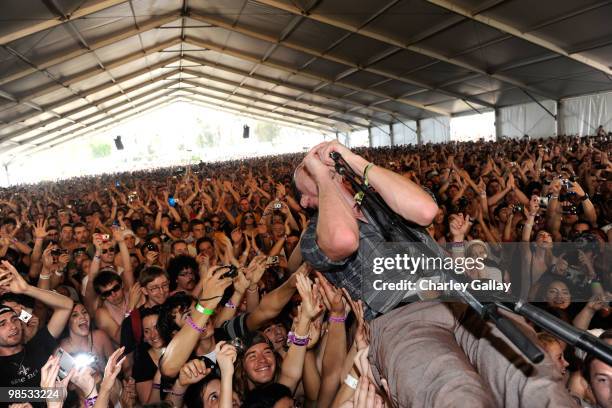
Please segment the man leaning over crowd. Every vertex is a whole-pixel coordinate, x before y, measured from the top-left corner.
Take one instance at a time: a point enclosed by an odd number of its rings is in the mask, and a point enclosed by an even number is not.
[[[532,370],[528,361],[503,339],[503,335],[489,323],[485,322],[460,303],[416,302],[389,312],[394,305],[385,304],[385,314],[371,322],[371,343],[368,356],[371,365],[370,378],[395,405],[416,407],[467,406],[473,407],[530,406],[574,407],[575,403],[569,396],[550,359],[546,359]],[[318,215],[313,217],[301,240],[301,250],[303,258],[338,286],[346,288],[354,299],[363,299],[367,319],[372,319],[376,313],[368,303],[377,296],[362,292],[362,257],[371,256],[373,248],[385,241],[382,231],[367,222],[359,210],[352,196],[342,184],[342,179],[333,170],[333,161],[328,157],[331,152],[338,152],[358,175],[368,173],[369,183],[395,212],[414,224],[425,226],[431,223],[437,212],[437,205],[425,190],[402,176],[368,162],[336,141],[319,144],[310,151],[294,173],[294,181],[301,195],[300,205],[318,210]],[[527,335],[535,341],[535,332],[517,316],[511,316]],[[414,227],[418,237],[423,230]],[[395,300],[395,307],[402,300],[401,296]],[[463,236],[457,236],[457,242],[463,242]]]

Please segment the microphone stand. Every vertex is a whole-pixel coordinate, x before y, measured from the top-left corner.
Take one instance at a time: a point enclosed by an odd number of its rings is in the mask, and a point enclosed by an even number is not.
[[[544,354],[511,320],[499,313],[499,309],[511,310],[531,320],[551,334],[569,344],[577,347],[593,355],[608,365],[612,365],[612,347],[603,341],[587,332],[573,327],[541,309],[522,301],[517,302],[497,301],[483,304],[469,291],[453,290],[449,291],[470,306],[481,318],[490,320],[531,362],[537,364],[543,360]],[[379,228],[388,240],[391,236],[391,231],[395,232],[407,242],[422,242],[405,220],[391,209],[378,193],[364,183],[360,175],[357,175],[338,152],[331,152],[330,156],[335,164],[335,170],[349,182],[356,193],[355,198],[363,214],[368,221]],[[470,281],[462,274],[451,275],[443,267],[442,270],[447,277],[462,282]],[[441,255],[435,249],[427,245],[422,245],[424,250],[434,257]],[[381,223],[383,215],[387,224]]]

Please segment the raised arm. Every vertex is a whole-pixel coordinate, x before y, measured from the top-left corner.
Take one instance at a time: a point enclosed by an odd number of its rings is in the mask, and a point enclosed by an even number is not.
[[[200,306],[194,306],[191,310],[190,316],[186,317],[186,321],[181,328],[168,345],[159,365],[162,375],[170,377],[176,377],[182,366],[186,363],[194,348],[199,340],[201,333],[196,327],[202,330],[206,326],[207,322],[220,301],[226,288],[232,283],[231,279],[222,277],[223,274],[219,267],[211,267],[207,272],[203,279],[203,290],[198,303]]]
[[[314,181],[315,187],[318,191],[318,218],[316,230],[317,243],[325,255],[333,261],[340,261],[353,254],[359,246],[359,231],[356,219],[348,202],[343,196],[342,186],[339,178],[333,179],[331,169],[321,161],[317,148],[321,150],[323,146],[313,148],[304,159],[304,165]]]
[[[376,165],[372,166],[367,160],[353,153],[335,140],[328,143],[323,150],[321,159],[331,165],[329,154],[334,151],[339,152],[355,172],[362,176],[368,167],[367,176],[369,183],[381,196],[391,208],[405,219],[423,226],[429,225],[437,213],[438,207],[433,198],[420,186],[399,174]]]
[[[298,309],[298,316],[294,334],[296,338],[303,338],[308,336],[309,332],[309,326],[316,316],[323,311],[323,306],[317,289],[308,278],[300,274],[297,277],[297,287],[302,298],[302,302]],[[287,386],[293,393],[301,379],[302,375],[306,351],[306,345],[302,344],[298,341],[293,341],[282,364],[281,373],[278,382]]]
[[[0,280],[9,279],[10,283],[8,285],[11,292],[18,294],[23,294],[31,297],[54,310],[53,314],[47,323],[47,328],[53,337],[58,338],[61,334],[68,320],[73,307],[73,301],[69,298],[58,293],[42,289],[29,285],[13,266],[7,261],[1,261],[0,276]]]

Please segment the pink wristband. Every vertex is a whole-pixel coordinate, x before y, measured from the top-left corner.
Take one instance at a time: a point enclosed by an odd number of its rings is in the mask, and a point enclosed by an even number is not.
[[[338,317],[330,316],[328,320],[329,322],[338,323],[343,323],[345,322],[347,318],[346,316]]]
[[[200,327],[196,325],[196,323],[190,318],[192,317],[187,317],[185,320],[192,328],[200,333],[204,333],[205,332],[205,328]]]

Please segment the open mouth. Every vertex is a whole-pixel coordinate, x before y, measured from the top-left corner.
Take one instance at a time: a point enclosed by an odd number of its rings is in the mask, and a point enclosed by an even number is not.
[[[272,368],[271,367],[270,365],[264,365],[266,366],[262,366],[255,369],[255,372],[263,372],[268,371]]]

